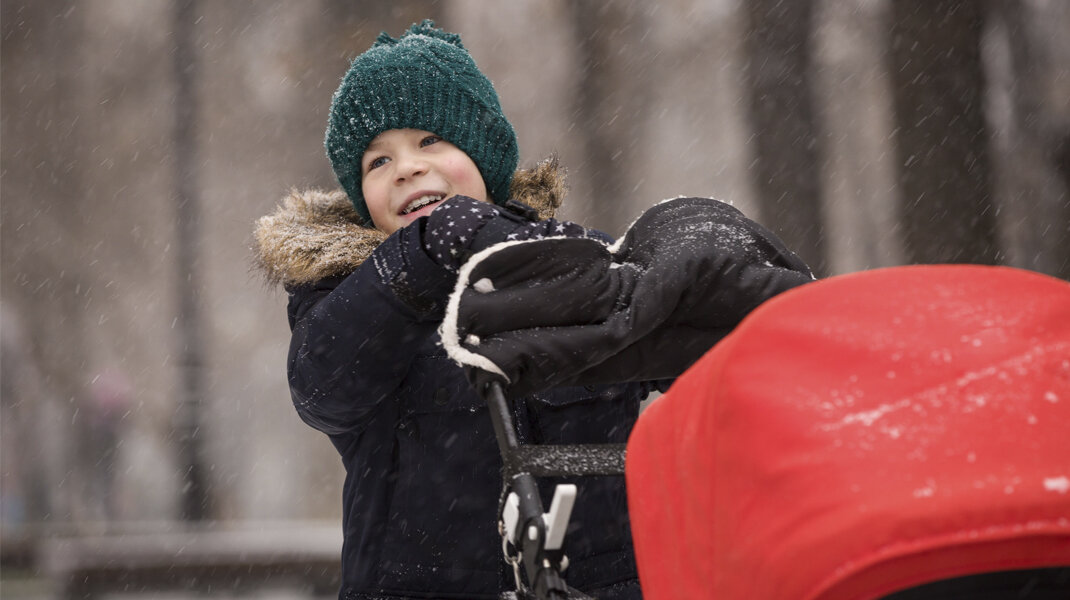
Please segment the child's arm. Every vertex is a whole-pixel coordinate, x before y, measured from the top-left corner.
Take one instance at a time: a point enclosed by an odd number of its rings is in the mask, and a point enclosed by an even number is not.
[[[292,335],[288,360],[288,373],[292,398],[300,416],[307,423],[329,435],[360,427],[378,403],[391,397],[403,380],[412,362],[418,345],[434,332],[447,293],[452,287],[455,276],[428,258],[421,248],[419,229],[415,226],[401,229],[382,243],[362,265],[350,275],[291,290],[290,313]]]
[[[596,233],[574,224],[550,220],[540,221],[467,198],[455,197],[431,214],[394,233],[373,252],[371,257],[352,274],[291,290],[290,323],[293,331],[288,366],[292,398],[303,421],[331,435],[361,427],[378,403],[390,398],[401,385],[413,361],[415,348],[435,333],[456,278],[456,266],[465,256],[507,239],[537,239],[552,235],[602,238]]]

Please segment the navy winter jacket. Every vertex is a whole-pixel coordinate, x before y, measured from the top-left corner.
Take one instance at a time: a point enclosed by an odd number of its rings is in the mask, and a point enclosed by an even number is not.
[[[513,589],[513,573],[503,560],[496,522],[501,483],[499,452],[486,406],[466,381],[463,371],[446,357],[436,331],[453,278],[421,250],[418,227],[411,226],[394,233],[352,274],[324,279],[308,285],[290,286],[289,319],[293,335],[287,363],[292,399],[303,421],[328,435],[345,463],[342,599],[419,598],[497,598],[500,591]],[[638,597],[623,477],[576,479],[579,493],[566,541],[569,584],[588,593],[628,587],[627,597]],[[563,388],[518,401],[516,418],[521,440],[532,443],[625,443],[650,385],[633,383],[610,386]],[[543,501],[548,505],[554,480],[546,480]]]

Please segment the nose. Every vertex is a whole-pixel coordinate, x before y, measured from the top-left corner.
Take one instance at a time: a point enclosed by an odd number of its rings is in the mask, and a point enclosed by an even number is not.
[[[425,174],[429,168],[427,162],[416,153],[410,152],[402,152],[397,156],[395,174],[396,183],[402,183],[414,177]]]

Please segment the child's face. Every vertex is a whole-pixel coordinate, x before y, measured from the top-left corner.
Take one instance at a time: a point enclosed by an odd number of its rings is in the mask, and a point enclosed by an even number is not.
[[[362,158],[362,189],[369,212],[376,227],[389,235],[420,217],[427,215],[444,200],[456,195],[463,195],[482,201],[489,201],[486,187],[477,166],[462,150],[432,133],[414,129],[396,129],[383,132],[371,141]]]

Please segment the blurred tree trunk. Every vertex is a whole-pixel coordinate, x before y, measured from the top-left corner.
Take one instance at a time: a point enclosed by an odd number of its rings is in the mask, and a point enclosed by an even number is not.
[[[888,5],[874,0],[816,0],[811,41],[814,55],[811,62],[813,96],[819,119],[822,157],[822,197],[826,220],[824,241],[829,264],[829,275],[902,264],[902,245],[899,237],[895,164],[888,150],[893,128],[890,79],[887,72],[886,43]]]
[[[988,144],[983,108],[985,86],[980,51],[984,22],[984,3],[971,0],[897,1],[892,1],[890,67],[896,123],[896,148],[899,170],[901,220],[907,261],[914,263],[1000,263],[1001,257],[997,236]]]
[[[181,514],[183,519],[197,521],[206,519],[212,512],[209,491],[203,421],[207,400],[205,396],[205,346],[202,335],[201,302],[202,285],[198,247],[201,241],[199,170],[197,166],[196,124],[199,115],[196,89],[198,74],[194,23],[199,18],[196,0],[175,0],[173,6],[174,44],[173,65],[176,87],[173,137],[175,173],[177,280],[177,313],[176,322],[179,346],[178,350],[181,387],[174,417],[174,428],[178,445],[178,463],[181,469]]]
[[[89,485],[82,470],[56,472],[54,468],[86,463],[86,420],[79,410],[88,377],[87,309],[93,282],[85,256],[90,242],[82,224],[94,208],[85,202],[86,173],[83,129],[78,118],[83,109],[82,66],[76,59],[84,49],[84,30],[80,12],[41,3],[4,3],[2,11],[3,96],[3,167],[2,237],[4,304],[10,303],[25,325],[24,362],[41,366],[40,388],[55,394],[33,399],[41,403],[33,413],[41,422],[28,426],[26,435],[49,433],[19,451],[21,466],[31,477],[25,517],[31,521],[88,519],[81,506]],[[40,340],[63,340],[63,344],[46,344]],[[17,357],[3,356],[5,364]]]
[[[1020,2],[999,2],[992,16],[998,18],[995,29],[1002,36],[995,45],[1009,55],[993,61],[999,64],[995,76],[1009,97],[1001,117],[1000,162],[996,171],[1002,180],[1002,226],[1011,264],[1070,280],[1070,112],[1064,96],[1061,111],[1046,100],[1048,81],[1066,77],[1065,66],[1053,59],[1051,45],[1067,42],[1047,35],[1045,20],[1070,24],[1070,9],[1056,5],[1040,7]]]
[[[580,191],[590,198],[592,225],[618,236],[638,215],[642,208],[651,204],[651,199],[635,198],[635,191],[642,179],[645,162],[640,144],[649,116],[651,77],[648,44],[640,43],[649,30],[644,3],[633,0],[613,3],[577,2],[570,4],[579,59],[577,81],[576,124],[585,160],[575,168],[583,170],[588,189]]]
[[[753,178],[763,220],[820,275],[827,272],[826,244],[823,235],[823,213],[820,191],[820,164],[810,77],[811,54],[810,37],[813,8],[813,0],[753,0],[745,4],[749,21],[745,46],[748,59],[747,73],[750,97],[750,117],[755,147]]]
[[[393,37],[398,37],[412,24],[427,19],[435,21],[437,27],[452,31],[452,25],[442,19],[448,7],[437,0],[405,0],[401,2],[355,2],[351,0],[320,0],[320,6],[325,15],[325,21],[334,25],[331,29],[331,34],[344,34],[346,55],[353,58],[368,49],[380,31],[384,31]],[[329,35],[324,38],[334,43],[339,43]],[[344,71],[338,75],[339,83]],[[371,40],[364,44],[365,39]]]

